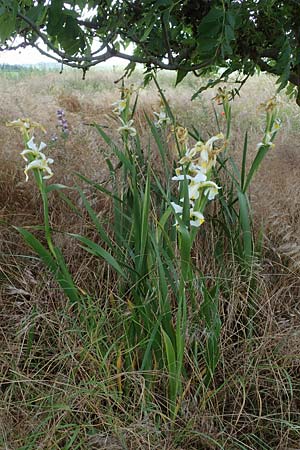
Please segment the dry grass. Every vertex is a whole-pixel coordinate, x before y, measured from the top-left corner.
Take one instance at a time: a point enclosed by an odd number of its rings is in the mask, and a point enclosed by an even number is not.
[[[252,289],[239,273],[230,251],[225,255],[227,270],[223,274],[220,304],[223,325],[221,362],[211,391],[197,392],[202,369],[190,361],[191,372],[183,406],[184,414],[174,426],[165,416],[163,393],[160,401],[153,399],[153,409],[145,414],[142,403],[148,389],[139,373],[123,374],[131,388],[127,398],[113,394],[117,379],[114,360],[107,361],[105,370],[99,371],[103,364],[97,352],[100,334],[113,344],[120,318],[109,300],[114,281],[101,263],[97,264],[80,251],[66,235],[65,231],[92,233],[87,218],[76,215],[54,194],[51,203],[51,217],[57,243],[63,249],[75,279],[81,289],[92,291],[96,298],[92,307],[84,306],[85,321],[71,308],[39,260],[30,254],[12,225],[39,225],[42,221],[41,203],[33,181],[25,183],[19,154],[22,143],[17,133],[5,127],[5,122],[21,116],[29,117],[46,125],[48,143],[55,162],[55,182],[71,186],[78,181],[74,173],[78,171],[99,182],[107,175],[104,161],[107,149],[91,123],[96,122],[109,128],[115,125],[110,115],[111,103],[118,98],[118,93],[111,80],[119,75],[94,71],[83,82],[78,74],[66,72],[62,75],[51,73],[1,80],[0,133],[1,162],[0,169],[0,310],[0,418],[0,447],[7,450],[54,449],[165,449],[194,450],[204,449],[300,449],[299,415],[300,411],[300,318],[299,305],[300,291],[299,166],[299,112],[295,105],[282,97],[282,115],[284,127],[278,138],[276,147],[265,160],[252,188],[251,194],[257,230],[263,222],[265,234],[264,257],[256,272],[254,334],[250,342],[247,336],[247,308]],[[252,148],[261,140],[262,120],[257,109],[258,104],[272,95],[274,86],[269,78],[251,79],[234,105],[232,152],[239,158],[245,129],[249,129]],[[170,77],[163,81],[167,97],[183,124],[194,124],[204,135],[215,132],[214,115],[210,100],[211,94],[207,93],[193,103],[189,102],[195,82],[188,78],[174,95]],[[213,226],[207,226],[205,236],[197,245],[194,257],[198,266],[213,279],[219,270],[212,255],[217,236]],[[153,88],[142,93],[138,114],[138,127],[147,142],[143,112],[158,109],[159,98]],[[61,139],[57,126],[56,110],[64,107],[71,131],[68,140]],[[111,213],[109,203],[85,187],[87,194],[100,215],[109,219]],[[188,339],[192,342],[201,339],[201,329],[196,320],[191,322]],[[92,332],[88,324],[91,319],[98,321],[99,333]],[[80,207],[79,199],[71,192],[71,198]],[[51,143],[52,135],[58,135],[58,141]]]

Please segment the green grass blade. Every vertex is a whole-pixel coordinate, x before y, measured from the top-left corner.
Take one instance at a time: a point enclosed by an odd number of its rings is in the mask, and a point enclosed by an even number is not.
[[[61,184],[49,184],[51,185],[47,185],[46,188],[45,187],[47,193],[54,191],[58,191],[60,190],[67,189],[71,190],[74,188]]]
[[[158,317],[156,322],[153,328],[146,347],[140,368],[140,371],[144,371],[148,364],[151,357],[151,353],[153,348],[154,343],[156,339],[159,327],[160,327],[161,323],[162,316]]]
[[[166,332],[162,330],[166,360],[169,377],[169,393],[170,409],[173,416],[174,416],[176,410],[177,396],[177,370],[176,357],[176,353],[170,338]]]
[[[243,192],[246,192],[251,182],[254,175],[255,175],[259,168],[263,160],[271,147],[268,145],[263,145],[258,149],[257,153],[248,173],[243,189]]]
[[[85,176],[77,172],[74,173],[79,177],[79,178],[95,188],[101,192],[106,194],[113,199],[121,203],[123,201],[119,198],[120,197],[116,195],[102,186],[102,185],[91,180]]]
[[[111,248],[113,247],[110,239],[105,230],[101,224],[97,216],[86,197],[83,192],[78,185],[77,188],[83,203],[92,221],[95,226],[98,233],[102,240]]]
[[[171,119],[174,124],[176,121],[174,114],[173,114],[168,102],[164,94],[164,93],[159,84],[156,77],[155,76],[153,77],[154,83],[155,83],[158,90],[162,99],[167,112],[167,114]]]
[[[242,161],[241,172],[241,187],[244,192],[245,192],[244,187],[245,183],[246,171],[247,153],[248,147],[248,132],[246,132],[245,135],[243,149]]]
[[[116,270],[116,272],[124,278],[126,278],[126,276],[120,265],[113,256],[102,247],[89,239],[83,236],[76,234],[69,233],[71,234],[69,235],[73,237],[76,239],[83,244],[84,244],[83,248],[90,253],[103,259],[107,262],[106,263]]]
[[[46,266],[52,273],[55,278],[71,301],[74,303],[78,301],[79,297],[78,291],[74,284],[71,276],[68,270],[62,255],[59,249],[55,248],[55,252],[57,259],[56,261],[51,254],[40,242],[33,234],[26,230],[20,227],[16,227],[28,245],[38,254],[40,258]]]
[[[158,130],[150,119],[146,113],[145,112],[145,116],[153,137],[155,141],[161,157],[163,163],[164,169],[166,175],[169,175],[169,172],[166,157],[166,148],[165,148]]]
[[[201,306],[201,315],[204,321],[205,328],[207,332],[205,356],[207,372],[205,379],[206,386],[211,381],[218,363],[220,354],[220,345],[221,323],[218,306],[218,285],[216,285],[212,288],[208,290],[203,282],[202,291],[204,300]]]
[[[148,239],[149,220],[150,200],[150,181],[149,170],[148,172],[143,200],[142,215],[141,219],[140,242],[140,253],[142,258],[141,261],[145,260],[146,256],[146,250]],[[141,270],[141,266],[138,271],[140,272]]]
[[[58,268],[57,263],[51,254],[41,243],[32,233],[25,229],[20,227],[15,227],[17,231],[21,234],[28,245],[38,254],[40,258],[44,263],[51,271],[53,274],[57,273]]]
[[[58,247],[55,247],[55,252],[60,270],[57,276],[56,275],[57,280],[72,303],[75,303],[79,301],[80,297],[79,293],[74,283],[71,275],[68,269],[64,258],[63,255]]]
[[[239,216],[242,233],[243,249],[243,258],[247,264],[250,264],[253,254],[253,243],[252,238],[251,221],[250,217],[248,204],[248,200],[246,196],[243,191],[238,191],[239,208],[240,214]]]
[[[110,137],[105,132],[101,126],[95,123],[95,124],[92,125],[98,132],[101,136],[107,145],[108,144],[111,148],[111,146],[115,146],[115,145]]]

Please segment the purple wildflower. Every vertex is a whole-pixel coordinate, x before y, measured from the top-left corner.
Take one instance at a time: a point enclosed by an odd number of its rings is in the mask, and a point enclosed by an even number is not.
[[[65,134],[69,134],[69,130],[67,121],[65,117],[65,113],[63,109],[59,109],[58,111],[57,109],[57,115],[59,126],[60,126],[63,133]]]

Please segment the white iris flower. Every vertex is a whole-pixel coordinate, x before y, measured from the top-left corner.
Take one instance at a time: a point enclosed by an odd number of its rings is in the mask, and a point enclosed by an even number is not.
[[[154,125],[158,128],[164,125],[167,125],[171,123],[171,121],[167,114],[164,110],[161,110],[159,113],[155,112],[153,112],[153,113],[158,120],[154,121]]]
[[[191,210],[190,212],[190,216],[191,218],[195,218],[195,220],[190,220],[190,225],[194,227],[199,227],[203,224],[205,220],[203,214],[200,212]]]
[[[202,187],[206,188],[204,191],[204,195],[206,195],[208,199],[209,200],[213,200],[218,193],[219,189],[222,189],[217,184],[212,181],[208,181],[204,183],[203,182]]]
[[[186,164],[191,163],[196,155],[199,154],[200,156],[196,159],[207,164],[210,158],[211,158],[211,154],[213,150],[213,145],[215,141],[222,139],[224,139],[224,137],[223,133],[220,133],[208,139],[206,143],[202,142],[203,141],[198,141],[192,149],[188,150],[181,160],[178,162],[183,165]]]
[[[198,199],[200,194],[200,190],[202,186],[202,183],[196,182],[191,182],[189,186],[188,187],[188,192],[190,201],[193,201]]]
[[[183,179],[192,180],[192,177],[189,175],[180,175],[172,177],[172,180],[177,181],[182,181],[185,180]]]
[[[125,99],[121,99],[113,103],[112,106],[116,106],[115,107],[113,111],[115,114],[120,115],[126,108],[127,104],[127,100],[124,98]]]
[[[50,167],[49,168],[49,164],[53,164],[53,159],[49,158],[45,159],[47,158],[44,156],[42,158],[34,160],[28,164],[25,168],[24,172],[26,177],[26,181],[28,181],[28,171],[36,169],[43,171],[41,172],[46,172],[46,175],[43,176],[43,179],[48,179],[52,177],[53,173]]]
[[[133,120],[129,120],[127,123],[125,122],[120,118],[121,122],[122,122],[122,126],[118,128],[118,130],[117,131],[122,134],[123,132],[127,133],[131,136],[136,136],[137,133],[135,128],[132,126],[134,122]]]
[[[31,155],[35,158],[45,158],[45,156],[42,152],[43,149],[46,148],[46,144],[43,142],[42,141],[38,147],[34,142],[34,136],[32,136],[32,137],[27,143],[27,148],[22,151],[21,154],[25,161],[28,161],[28,157],[27,159],[26,155]]]
[[[205,174],[201,171],[196,171],[198,172],[194,175],[196,176],[191,177],[191,181],[194,183],[198,183],[205,182],[207,178]]]
[[[172,177],[172,180],[179,181],[187,180],[189,203],[190,226],[198,228],[202,225],[205,220],[202,211],[205,205],[202,201],[204,195],[209,200],[213,200],[221,188],[214,182],[209,180],[211,170],[217,162],[217,154],[222,151],[223,147],[214,149],[214,142],[221,139],[224,139],[224,135],[221,133],[210,138],[206,142],[198,141],[193,148],[187,150],[184,156],[180,159],[179,163],[181,167],[176,167],[175,172],[176,176]],[[182,216],[183,210],[183,206],[172,203],[175,214]],[[184,203],[185,199],[183,197],[180,202]],[[178,219],[175,224],[178,228]]]
[[[193,158],[196,154],[198,150],[197,150],[196,146],[191,149],[187,150],[184,156],[179,160],[179,164],[183,165],[191,163],[191,162]]]
[[[35,122],[28,118],[21,118],[23,119],[19,119],[6,123],[6,126],[10,127],[14,127],[19,128],[22,133],[27,133],[31,131],[35,128],[39,128],[43,130],[42,131],[46,133],[46,131],[42,125],[36,122]]]
[[[194,227],[198,227],[205,221],[204,217],[202,213],[197,211],[194,211],[192,206],[192,208],[190,208],[190,225]],[[171,204],[173,208],[175,213],[181,215],[183,211],[183,207],[182,206],[175,203],[176,202],[171,202]],[[178,223],[178,222],[177,219],[175,224],[177,227]],[[181,218],[182,220],[182,215]]]
[[[179,205],[174,202],[171,202],[171,206],[172,206],[176,214],[182,214],[183,210],[183,207]]]

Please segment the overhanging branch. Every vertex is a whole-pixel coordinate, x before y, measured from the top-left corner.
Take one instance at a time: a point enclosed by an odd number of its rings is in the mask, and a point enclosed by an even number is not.
[[[259,58],[259,59],[256,60],[256,64],[260,67],[260,69],[271,74],[278,76],[278,73],[266,62]],[[293,84],[297,86],[299,86],[300,84],[300,80],[299,75],[291,71],[289,77],[289,81]]]
[[[156,68],[175,71],[179,69],[189,72],[195,71],[207,67],[213,63],[213,59],[196,64],[184,65],[181,64],[181,59],[176,58],[176,61],[163,62],[161,59],[151,56],[143,57],[128,54],[118,51],[114,48],[110,47],[108,42],[106,48],[106,52],[100,55],[96,54],[102,49],[99,49],[88,56],[78,57],[68,54],[60,50],[55,46],[52,43],[36,24],[32,20],[21,13],[18,13],[18,17],[28,24],[34,32],[40,38],[50,51],[43,50],[34,42],[24,40],[23,45],[35,47],[40,53],[54,60],[74,68],[84,69],[86,70],[90,67],[94,66],[111,58],[116,57],[131,62],[150,65]],[[57,56],[54,56],[51,52],[52,51]]]

